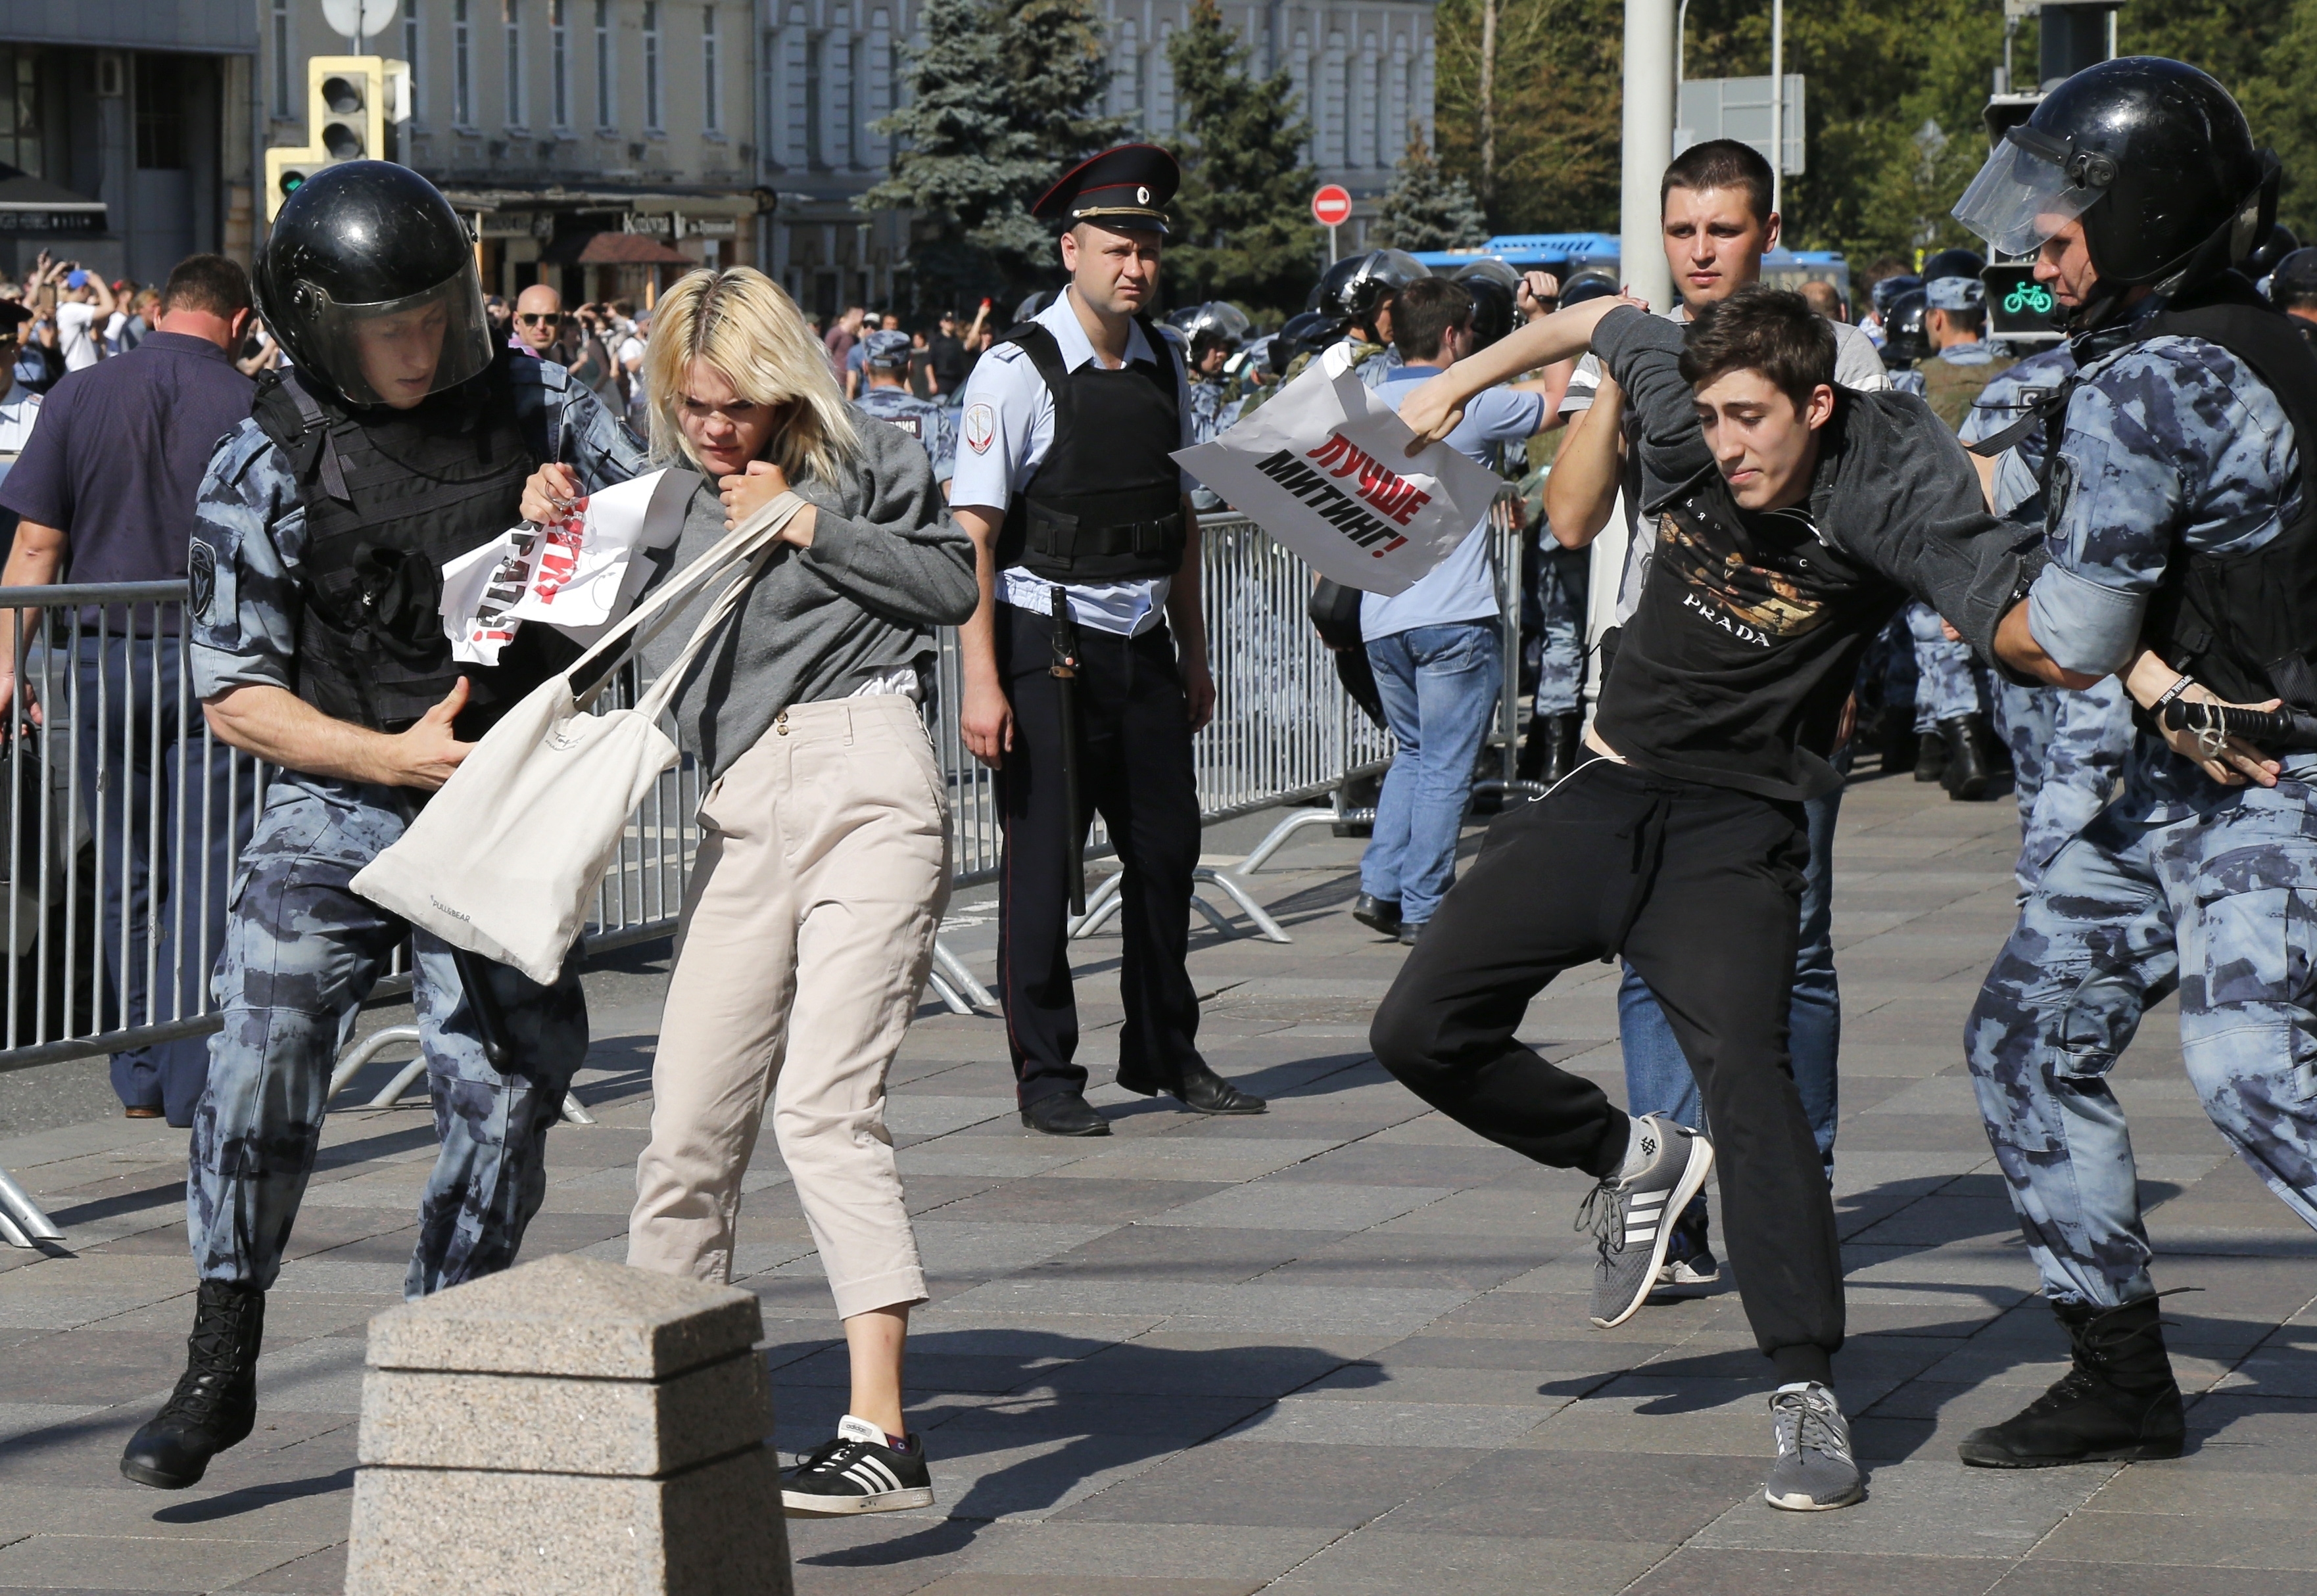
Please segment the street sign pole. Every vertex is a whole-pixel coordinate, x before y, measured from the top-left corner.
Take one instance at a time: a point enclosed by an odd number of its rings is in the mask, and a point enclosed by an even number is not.
[[[1332,266],[1339,257],[1339,252],[1337,239],[1337,227],[1331,224],[1328,227],[1329,247],[1328,263]]]
[[[1353,203],[1350,194],[1340,185],[1330,183],[1320,187],[1313,195],[1311,209],[1314,220],[1328,228],[1329,240],[1328,263],[1331,266],[1338,257],[1338,227],[1351,214]]]

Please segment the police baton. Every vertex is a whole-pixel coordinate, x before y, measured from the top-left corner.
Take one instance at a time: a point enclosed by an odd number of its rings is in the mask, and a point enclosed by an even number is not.
[[[1073,914],[1083,917],[1086,912],[1084,869],[1085,824],[1080,805],[1076,688],[1078,663],[1078,636],[1064,588],[1051,586],[1052,663],[1049,673],[1058,682],[1060,727],[1060,761],[1067,816],[1065,828],[1070,906]]]

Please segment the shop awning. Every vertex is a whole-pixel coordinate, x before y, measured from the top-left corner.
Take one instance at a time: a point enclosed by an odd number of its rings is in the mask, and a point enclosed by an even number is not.
[[[648,234],[607,230],[560,237],[541,253],[545,263],[573,265],[640,265],[666,264],[694,266],[700,263]]]
[[[0,234],[35,236],[94,236],[107,231],[106,204],[0,163]]]

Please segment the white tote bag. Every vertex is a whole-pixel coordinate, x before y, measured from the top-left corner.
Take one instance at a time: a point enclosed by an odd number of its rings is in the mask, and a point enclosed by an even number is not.
[[[399,839],[353,877],[354,891],[446,942],[511,967],[543,985],[556,980],[617,850],[631,813],[677,759],[676,745],[656,724],[696,659],[731,616],[772,554],[778,532],[804,504],[792,493],[781,495],[646,601],[563,673],[538,686],[488,731]],[[738,572],[702,617],[682,655],[631,709],[587,712],[613,673],[674,618],[682,602],[737,568]],[[618,651],[584,698],[575,696],[571,682],[613,648]]]

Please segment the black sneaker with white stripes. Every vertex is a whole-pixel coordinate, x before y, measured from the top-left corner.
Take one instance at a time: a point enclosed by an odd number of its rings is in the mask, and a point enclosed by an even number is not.
[[[782,1476],[783,1505],[792,1515],[836,1516],[898,1511],[931,1506],[935,1501],[922,1442],[915,1436],[907,1437],[907,1451],[891,1448],[882,1429],[848,1414],[840,1421],[836,1436]]]

